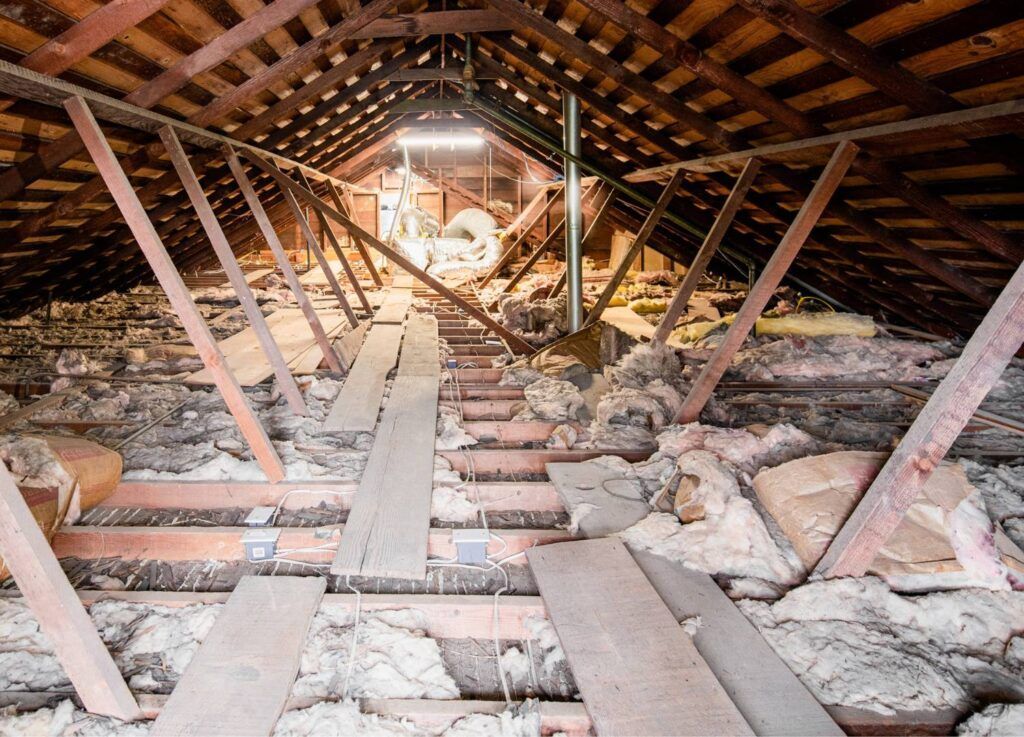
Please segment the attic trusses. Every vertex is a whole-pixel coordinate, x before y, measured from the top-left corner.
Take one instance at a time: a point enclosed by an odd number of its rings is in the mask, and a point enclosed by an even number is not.
[[[576,93],[584,109],[584,157],[619,178],[641,168],[1022,96],[1024,8],[1011,0],[938,0],[913,9],[898,0],[825,0],[807,10],[790,0],[668,0],[641,8],[614,0],[464,1],[462,9],[489,12],[437,19],[422,2],[377,0],[361,6],[305,0],[165,0],[101,7],[81,0],[17,0],[4,6],[0,35],[5,58],[268,148],[353,181],[395,161],[391,147],[404,119],[387,113],[401,100],[436,93],[438,82],[391,78],[398,70],[461,65],[462,36],[404,36],[439,31],[477,31],[477,68],[483,100],[552,136],[559,129],[561,89]],[[867,146],[789,273],[853,308],[889,316],[939,332],[969,332],[1024,253],[1015,235],[1022,223],[1021,144],[1011,128],[929,132]],[[65,297],[85,297],[147,278],[146,267],[91,168],[65,140],[67,120],[58,112],[26,100],[7,102],[2,148],[16,165],[0,175],[7,238],[3,274],[14,312],[36,304],[47,287],[59,284]],[[764,264],[809,191],[829,152],[820,150],[787,163],[768,162],[737,217],[721,256]],[[152,136],[113,127],[108,131],[179,269],[198,268],[214,259],[166,161],[151,156]],[[669,210],[693,228],[662,222],[651,244],[682,260],[700,243],[732,184],[725,172],[690,175]],[[200,177],[236,251],[247,248],[256,233],[223,166],[213,166]],[[549,151],[483,111],[479,116],[498,138],[557,167]],[[289,219],[289,209],[263,175],[253,179],[275,221]],[[621,197],[610,216],[622,227],[637,227],[646,214]],[[658,188],[640,187],[651,200]]]

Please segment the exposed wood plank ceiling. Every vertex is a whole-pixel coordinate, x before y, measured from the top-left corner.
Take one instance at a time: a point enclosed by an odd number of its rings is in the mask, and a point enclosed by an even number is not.
[[[474,33],[481,98],[513,112],[542,132],[559,137],[561,88],[577,92],[584,111],[584,156],[614,175],[684,159],[1024,96],[1024,3],[1012,0],[644,0],[627,5],[615,0],[461,0],[461,8],[500,11],[516,30]],[[427,31],[415,14],[442,9],[417,0],[275,0],[145,0],[134,16],[106,8],[96,0],[9,0],[0,6],[0,57],[269,148],[354,183],[396,161],[393,143],[406,117],[387,113],[399,100],[439,94],[439,82],[389,80],[396,70],[462,64],[465,40],[457,27],[448,36],[392,34]],[[867,145],[791,272],[854,308],[943,332],[969,332],[1024,254],[1019,232],[1024,228],[1024,144],[1011,126],[978,127],[968,140],[928,133]],[[80,145],[76,146],[63,111],[21,99],[0,102],[0,154],[10,167],[0,172],[0,272],[6,295],[0,311],[11,315],[38,304],[50,289],[64,298],[85,298],[150,279],[148,269]],[[155,136],[108,124],[107,131],[181,270],[212,264],[214,257]],[[731,246],[759,264],[766,260],[830,152],[812,149],[767,163],[736,223]],[[206,152],[193,155],[236,251],[254,247],[256,233],[221,158]],[[739,163],[728,172],[690,175],[671,209],[700,229],[707,228],[728,192]],[[557,168],[559,162],[504,123],[478,112],[494,137]],[[694,251],[697,237],[667,223],[660,226],[653,245],[685,261]],[[275,186],[253,173],[272,216],[283,222],[289,215]],[[621,198],[614,217],[621,225],[635,227],[645,214]],[[456,96],[457,88],[446,82],[444,95]],[[637,185],[656,197],[658,185]]]

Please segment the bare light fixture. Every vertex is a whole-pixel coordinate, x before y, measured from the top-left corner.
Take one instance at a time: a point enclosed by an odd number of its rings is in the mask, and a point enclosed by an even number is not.
[[[406,133],[399,137],[397,142],[401,145],[407,147],[460,148],[472,148],[480,146],[484,143],[483,137],[475,133],[463,131],[433,131],[429,132]]]

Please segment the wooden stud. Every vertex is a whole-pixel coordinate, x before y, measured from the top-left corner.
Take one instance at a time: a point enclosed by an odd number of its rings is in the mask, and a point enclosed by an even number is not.
[[[300,308],[305,316],[315,338],[330,368],[335,371],[342,372],[346,370],[336,353],[313,307],[288,259],[287,255],[245,171],[234,150],[227,146],[225,153],[226,160],[260,228],[264,238],[271,250]]]
[[[584,328],[596,323],[614,295],[616,290],[630,268],[631,264],[647,243],[675,195],[685,176],[684,172],[676,172],[659,197],[654,207],[645,219],[632,244],[617,267],[610,281],[592,309],[584,323]]]
[[[273,369],[278,386],[295,415],[308,416],[308,408],[282,354],[267,325],[266,320],[233,253],[232,249],[179,141],[171,128],[166,127],[160,130],[160,135],[172,163],[195,210],[213,248],[268,361]]]
[[[283,464],[232,372],[226,367],[223,356],[176,269],[145,210],[132,188],[94,117],[84,101],[76,97],[66,101],[65,106],[93,161],[107,185],[116,203],[179,318],[187,334],[205,365],[213,375],[216,386],[265,474],[272,482],[282,480],[285,474]]]
[[[338,211],[353,219],[356,218],[353,198],[351,193],[348,189],[344,190],[346,196],[344,200],[333,182],[327,182],[328,191]],[[379,287],[383,286],[383,282],[373,262],[372,257],[366,244],[353,234],[352,239],[373,282]]]
[[[859,150],[853,142],[843,142],[836,149],[812,190],[750,292],[719,346],[703,368],[690,390],[675,419],[678,424],[696,421],[719,381],[780,283],[841,183]]]
[[[677,293],[671,301],[654,334],[652,342],[665,343],[679,318],[686,309],[690,298],[738,212],[761,166],[759,159],[749,159],[693,261]]]
[[[68,579],[9,471],[4,464],[0,462],[0,555],[37,620],[42,631],[52,644],[56,657],[89,711],[127,721],[138,719],[142,714],[125,681]]]

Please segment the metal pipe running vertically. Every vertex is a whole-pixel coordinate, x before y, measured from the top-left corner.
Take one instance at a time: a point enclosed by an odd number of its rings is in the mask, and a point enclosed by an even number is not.
[[[572,156],[564,159],[565,193],[565,251],[566,257],[568,326],[570,332],[577,332],[582,326],[583,311],[582,298],[582,213],[580,171],[575,159],[580,157],[581,151],[579,103],[575,95],[568,92],[563,92],[563,148]]]

